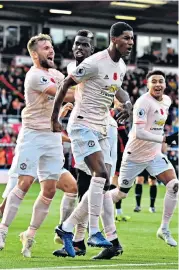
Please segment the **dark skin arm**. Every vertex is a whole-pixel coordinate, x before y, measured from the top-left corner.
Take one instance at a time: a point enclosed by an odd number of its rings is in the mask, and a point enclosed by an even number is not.
[[[67,142],[71,143],[71,140],[70,139],[66,134],[62,133],[62,142]]]
[[[121,88],[120,89],[120,90],[116,92],[116,97],[119,101],[123,103],[123,106],[120,112],[117,116],[117,122],[121,122],[129,118],[130,115],[132,111],[132,105],[130,101],[130,98],[127,92]]]
[[[52,132],[61,132],[62,128],[61,124],[58,122],[58,118],[59,112],[66,94],[69,88],[77,84],[70,76],[67,76],[62,82],[59,86],[59,87],[56,93],[54,103],[51,119],[51,128]]]

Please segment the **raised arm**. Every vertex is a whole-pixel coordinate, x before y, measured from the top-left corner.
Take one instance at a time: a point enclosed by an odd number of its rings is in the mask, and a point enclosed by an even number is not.
[[[61,107],[66,94],[69,88],[77,84],[70,76],[67,76],[61,83],[58,87],[55,97],[53,109],[51,119],[51,130],[54,132],[60,132],[61,130],[61,125],[58,121],[58,117],[59,113]]]
[[[61,126],[58,122],[58,118],[59,110],[61,106],[68,89],[69,88],[77,84],[85,81],[95,76],[98,72],[98,68],[94,63],[90,57],[86,59],[85,59],[75,70],[60,83],[55,98],[53,110],[51,118],[51,130],[54,132],[60,132],[61,130]]]

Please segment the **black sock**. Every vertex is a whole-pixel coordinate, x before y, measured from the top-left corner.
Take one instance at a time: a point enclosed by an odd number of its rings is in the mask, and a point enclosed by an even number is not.
[[[74,242],[73,240],[73,246],[76,247],[80,248],[81,249],[86,249],[85,245],[84,240],[80,240],[82,241]]]
[[[112,184],[111,184],[109,189],[111,190],[116,188],[116,186]]]
[[[157,186],[155,185],[151,186],[150,187],[150,207],[154,207],[155,202],[157,194]]]
[[[115,239],[111,241],[110,241],[113,245],[114,246],[119,246],[119,242],[117,237],[116,239]]]
[[[135,189],[136,202],[137,206],[141,207],[140,206],[141,202],[142,190],[142,185],[140,184],[136,184]]]
[[[122,200],[120,200],[114,205],[116,205],[116,209],[121,209]]]
[[[77,180],[78,192],[78,196],[80,202],[83,196],[89,188],[91,179],[91,176],[80,170],[78,170],[77,175]]]

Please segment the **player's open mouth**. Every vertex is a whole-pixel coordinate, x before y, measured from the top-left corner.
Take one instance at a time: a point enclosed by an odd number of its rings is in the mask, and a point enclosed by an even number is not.
[[[53,57],[48,57],[47,59],[52,62],[53,62],[54,58],[53,60]]]
[[[162,89],[155,89],[154,91],[157,93],[161,93],[162,91]]]
[[[81,51],[77,51],[76,54],[76,56],[81,57],[83,57],[84,56],[82,52]]]
[[[127,51],[129,53],[131,53],[132,49],[133,48],[128,48]]]

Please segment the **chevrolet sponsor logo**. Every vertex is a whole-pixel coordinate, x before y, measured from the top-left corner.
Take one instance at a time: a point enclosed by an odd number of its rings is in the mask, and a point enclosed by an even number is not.
[[[113,93],[117,91],[118,90],[118,86],[115,84],[113,84],[109,86],[105,86],[105,90],[107,90]]]
[[[159,126],[163,126],[165,124],[165,120],[161,119],[159,120],[154,122],[155,124]]]

